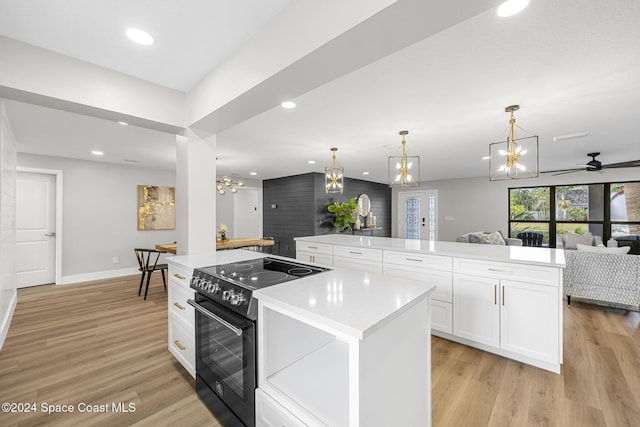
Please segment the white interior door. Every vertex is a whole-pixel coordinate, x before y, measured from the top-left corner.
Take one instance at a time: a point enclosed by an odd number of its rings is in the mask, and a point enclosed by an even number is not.
[[[426,240],[437,240],[437,190],[427,190],[429,191],[407,192],[398,192],[398,238]]]
[[[56,183],[56,176],[52,175],[24,172],[18,172],[16,183],[16,256],[17,286],[22,287],[55,283],[56,227],[56,211],[55,207]]]
[[[260,189],[254,188],[244,188],[239,190],[234,196],[234,225],[235,229],[233,233],[235,238],[249,238],[262,237],[262,210],[261,193]]]

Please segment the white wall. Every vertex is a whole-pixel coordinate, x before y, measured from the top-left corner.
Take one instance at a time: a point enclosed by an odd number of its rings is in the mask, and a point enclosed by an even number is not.
[[[130,166],[55,157],[40,156],[18,153],[17,166],[47,169],[62,170],[64,175],[63,188],[63,232],[62,253],[62,283],[68,283],[137,273],[137,263],[133,249],[138,246],[152,248],[159,243],[176,242],[176,230],[137,231],[137,185],[175,186],[176,177],[174,171],[163,171]],[[112,263],[113,257],[119,257],[119,264]]]
[[[15,262],[15,215],[16,211],[15,196],[16,174],[16,143],[6,113],[3,101],[0,99],[0,349],[1,349],[7,334],[17,299]]]
[[[234,194],[227,190],[224,196],[216,193],[216,227],[222,223],[228,227],[229,231],[227,234],[227,238],[234,238],[235,234],[234,213]],[[262,181],[260,180],[240,179],[245,183],[245,187],[262,189]],[[222,179],[220,175],[217,179]],[[261,199],[259,203],[263,203]],[[234,178],[234,181],[239,180]],[[242,189],[237,190],[242,192]]]
[[[438,239],[444,241],[454,241],[457,236],[472,231],[493,231],[500,230],[506,236],[508,228],[508,188],[556,185],[586,184],[600,182],[613,182],[636,181],[640,178],[637,168],[605,170],[601,173],[580,172],[556,176],[545,174],[536,179],[530,179],[490,182],[488,176],[484,177],[423,182],[418,189],[431,190],[438,190]],[[416,191],[416,188],[403,190],[393,189],[392,194],[392,236],[397,238],[397,195],[399,191]],[[446,220],[447,217],[453,217],[453,220]]]

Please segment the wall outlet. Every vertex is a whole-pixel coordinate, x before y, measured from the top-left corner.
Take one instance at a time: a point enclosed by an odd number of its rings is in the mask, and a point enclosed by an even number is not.
[[[119,260],[117,256],[114,256],[113,259],[113,263],[115,264],[119,263]]]

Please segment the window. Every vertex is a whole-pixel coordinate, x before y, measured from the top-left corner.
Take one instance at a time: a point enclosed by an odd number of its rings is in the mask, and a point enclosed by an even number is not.
[[[640,235],[640,182],[606,183],[540,187],[509,188],[509,236],[514,237],[525,230],[544,234],[543,246],[555,247],[560,236],[569,232],[580,234],[589,232],[606,240],[610,237],[617,237],[633,235]]]

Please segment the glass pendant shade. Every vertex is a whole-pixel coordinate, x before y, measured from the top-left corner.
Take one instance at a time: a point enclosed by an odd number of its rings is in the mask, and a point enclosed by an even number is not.
[[[419,187],[420,179],[420,160],[419,156],[406,156],[406,144],[405,137],[408,133],[408,131],[400,131],[400,135],[402,135],[402,156],[389,156],[388,163],[388,168],[389,178],[388,176],[389,187]]]
[[[344,186],[344,170],[341,164],[337,161],[336,156],[337,148],[334,147],[330,149],[333,153],[332,158],[332,165],[325,167],[325,193],[338,193],[343,194]]]
[[[234,194],[238,192],[237,188],[246,186],[243,181],[233,181],[230,177],[224,176],[216,181],[216,191],[221,195],[226,194],[225,187],[229,187],[230,191]]]
[[[508,129],[505,131],[506,137],[503,134],[498,141],[491,142],[489,146],[490,163],[489,167],[490,171],[489,177],[491,181],[536,178],[539,174],[538,136],[531,133],[516,125],[513,112],[519,109],[519,105],[513,105],[505,108],[505,111],[511,113]],[[516,128],[524,134],[516,137],[515,133]]]

